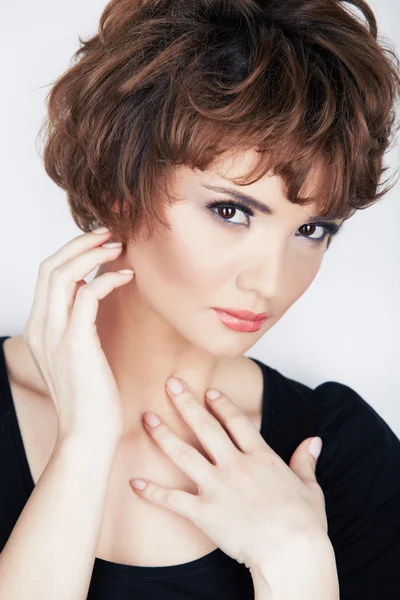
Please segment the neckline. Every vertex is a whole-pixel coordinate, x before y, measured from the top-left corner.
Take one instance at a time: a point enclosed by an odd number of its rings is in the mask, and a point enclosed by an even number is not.
[[[233,560],[218,547],[209,553],[191,561],[174,565],[160,566],[140,566],[113,562],[96,556],[94,562],[94,570],[135,578],[170,577],[203,569],[220,561],[231,561]],[[19,468],[24,484],[28,500],[34,489],[35,485],[28,461],[16,412],[6,365],[3,343],[12,336],[0,336],[0,394],[5,393],[5,401],[7,408],[7,415],[10,415],[9,423],[11,428],[14,444],[17,451]],[[270,374],[272,369],[254,357],[248,357],[260,367],[263,377],[263,384],[261,420],[260,432],[264,434],[264,438],[268,442],[270,435],[271,395],[271,378]]]

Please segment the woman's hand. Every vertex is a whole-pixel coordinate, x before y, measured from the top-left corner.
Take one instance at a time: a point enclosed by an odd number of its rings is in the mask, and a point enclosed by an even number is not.
[[[58,418],[58,441],[71,436],[81,436],[87,440],[106,436],[118,439],[122,430],[122,408],[116,383],[100,343],[95,324],[99,301],[115,289],[131,281],[133,273],[108,272],[88,283],[83,278],[99,265],[115,259],[120,255],[122,244],[115,247],[98,246],[109,240],[111,232],[106,230],[97,234],[86,233],[75,238],[41,263],[31,312],[23,333],[23,337],[47,387],[56,409]]]
[[[151,502],[174,512],[190,520],[228,555],[249,568],[265,571],[265,565],[273,562],[290,548],[300,549],[303,540],[307,549],[313,540],[328,539],[324,495],[315,477],[316,459],[307,451],[311,438],[304,440],[294,453],[288,466],[267,444],[254,424],[229,398],[222,394],[214,400],[206,399],[217,419],[202,405],[197,401],[182,380],[177,380],[185,386],[182,393],[175,395],[167,388],[169,395],[185,421],[193,430],[204,448],[215,464],[211,463],[198,451],[175,435],[165,423],[152,427],[146,425],[146,430],[160,447],[198,487],[199,494],[195,495],[179,490],[162,487],[153,482],[145,481],[146,486],[143,490],[133,488],[140,496]]]

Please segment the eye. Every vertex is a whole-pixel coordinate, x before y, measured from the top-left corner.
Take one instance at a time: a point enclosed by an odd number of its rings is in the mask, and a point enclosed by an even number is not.
[[[314,233],[316,228],[319,228],[323,230],[323,234],[315,238],[308,235],[303,235],[299,237],[304,237],[312,242],[312,243],[321,244],[325,241],[328,236],[333,237],[338,234],[341,228],[340,226],[334,223],[326,222],[315,222],[300,226],[299,230],[305,229],[311,229],[311,233]]]
[[[253,210],[243,203],[235,200],[230,199],[226,201],[212,201],[205,206],[220,220],[229,226],[239,226],[244,225],[249,228],[251,220],[250,217],[254,216]],[[306,228],[306,234],[301,234],[297,237],[302,237],[314,244],[322,244],[328,236],[332,238],[341,231],[342,226],[331,222],[315,222],[300,226],[299,231]],[[310,228],[312,235],[317,227],[323,230],[323,234],[317,237],[312,237],[308,235]],[[231,219],[237,212],[241,212],[246,218],[238,222]]]
[[[229,200],[224,202],[220,201],[214,201],[207,204],[206,207],[218,218],[229,225],[244,225],[248,227],[250,224],[249,216],[254,216],[254,212],[245,204],[238,201]],[[233,221],[232,218],[238,211],[247,216],[244,220],[237,222]]]

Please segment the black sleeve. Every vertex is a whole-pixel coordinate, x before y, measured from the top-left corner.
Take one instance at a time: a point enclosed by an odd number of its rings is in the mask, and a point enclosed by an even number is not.
[[[400,600],[400,440],[376,411],[351,388],[338,382],[326,382],[317,387],[312,394],[317,430],[324,443],[316,468],[316,477],[324,492],[329,536],[335,552],[340,589],[340,600]]]

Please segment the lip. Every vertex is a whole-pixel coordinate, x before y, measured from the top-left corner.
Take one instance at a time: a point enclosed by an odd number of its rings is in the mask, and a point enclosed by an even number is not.
[[[222,310],[214,308],[215,312],[223,324],[230,329],[243,332],[255,332],[261,329],[267,317],[260,319],[244,319],[240,318]]]
[[[215,310],[229,314],[241,319],[248,321],[259,321],[264,320],[272,316],[271,314],[267,313],[256,313],[246,310],[233,309],[217,307],[214,307],[214,311]]]

